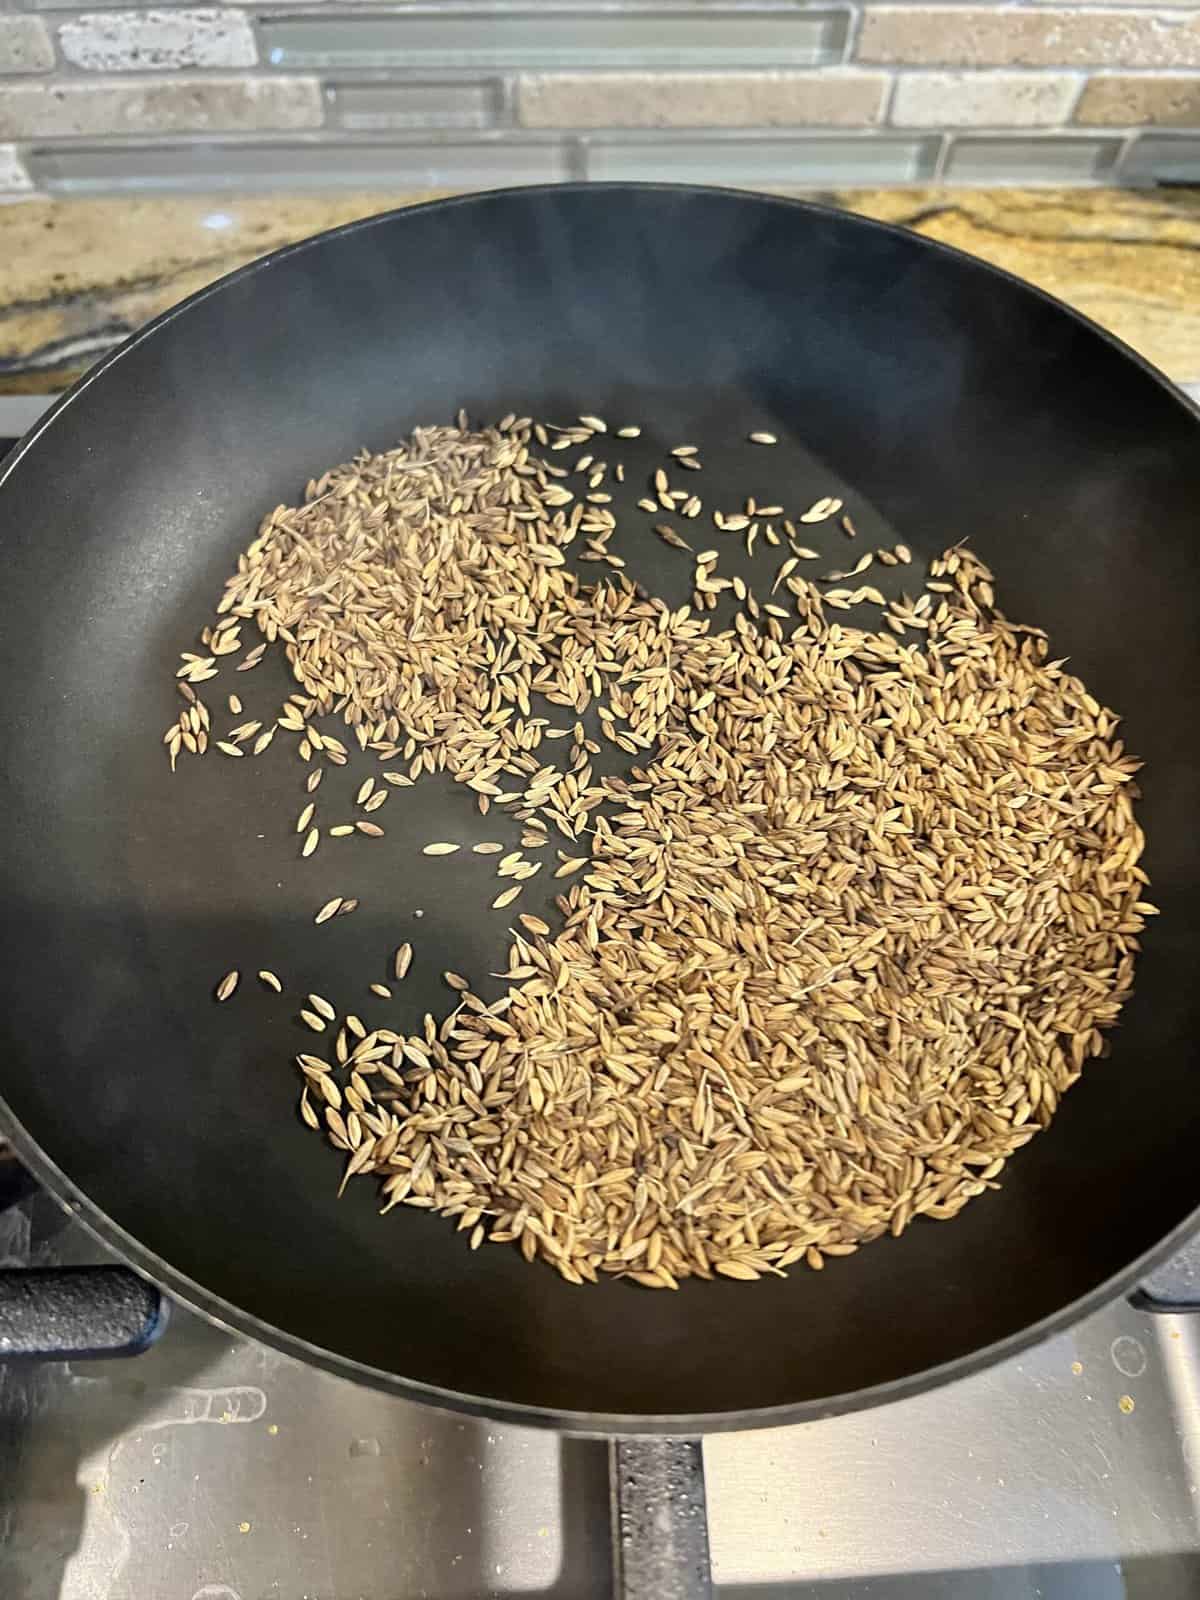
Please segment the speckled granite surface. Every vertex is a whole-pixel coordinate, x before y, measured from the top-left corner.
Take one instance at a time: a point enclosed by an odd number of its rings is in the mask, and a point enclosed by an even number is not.
[[[350,220],[431,196],[341,192],[335,194],[54,200],[38,198],[0,207],[0,393],[47,393],[62,389],[98,357],[154,315],[219,276],[275,247]],[[1179,382],[1200,382],[1200,190],[971,190],[946,188],[848,191],[811,197],[904,225],[1004,266],[1064,299],[1119,335]]]

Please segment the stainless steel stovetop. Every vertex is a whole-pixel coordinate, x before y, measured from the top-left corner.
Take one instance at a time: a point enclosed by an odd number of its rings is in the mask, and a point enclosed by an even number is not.
[[[461,1419],[363,1389],[317,1372],[177,1310],[160,1344],[135,1360],[0,1368],[0,1597],[9,1600],[459,1600],[541,1594],[552,1600],[598,1600],[611,1594],[608,1468],[605,1444]],[[1165,1600],[1200,1595],[1200,1315],[1159,1315],[1119,1301],[1066,1335],[987,1373],[878,1410],[787,1429],[712,1437],[704,1446],[713,1570],[719,1600]],[[0,1216],[0,1266],[100,1259],[101,1251],[43,1195]]]
[[[162,1341],[135,1361],[0,1367],[0,1600],[464,1600],[542,1594],[549,1600],[606,1600],[612,1591],[608,1458],[605,1444],[461,1419],[368,1391],[312,1370],[177,1309]],[[1200,1588],[1200,1316],[1155,1314],[1119,1300],[1059,1339],[978,1376],[878,1410],[787,1429],[710,1437],[704,1448],[713,1575],[718,1600],[1193,1600]],[[42,1195],[0,1215],[0,1267],[102,1259],[91,1239]],[[1196,1265],[1185,1262],[1163,1278],[1200,1284]],[[0,413],[0,433],[32,422]]]

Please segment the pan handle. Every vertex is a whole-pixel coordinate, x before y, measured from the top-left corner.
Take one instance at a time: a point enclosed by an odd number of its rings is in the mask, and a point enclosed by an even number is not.
[[[639,1436],[611,1440],[609,1466],[613,1547],[614,1600],[710,1600],[712,1591],[701,1440],[694,1438]]]
[[[125,1266],[84,1266],[0,1269],[0,1359],[87,1359],[140,1354],[159,1337],[167,1322],[168,1304],[157,1288]]]

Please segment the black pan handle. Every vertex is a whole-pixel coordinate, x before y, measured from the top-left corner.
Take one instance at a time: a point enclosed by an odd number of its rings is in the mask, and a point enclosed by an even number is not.
[[[700,1439],[650,1436],[614,1439],[610,1444],[610,1487],[613,1548],[614,1600],[711,1600],[712,1591],[702,1452]]]
[[[107,1265],[0,1269],[0,1361],[21,1358],[49,1360],[99,1358],[140,1354],[159,1337],[167,1322],[168,1304],[157,1288],[127,1267]]]

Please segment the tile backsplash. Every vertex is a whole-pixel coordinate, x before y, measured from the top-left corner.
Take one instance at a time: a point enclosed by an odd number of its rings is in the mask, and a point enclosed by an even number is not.
[[[1200,181],[1200,5],[1020,3],[805,4],[803,0],[551,0],[450,0],[411,4],[300,0],[288,5],[79,5],[62,0],[0,0],[0,197],[36,191],[363,186],[430,188],[594,178],[684,179],[777,188],[856,183],[1137,183]]]

